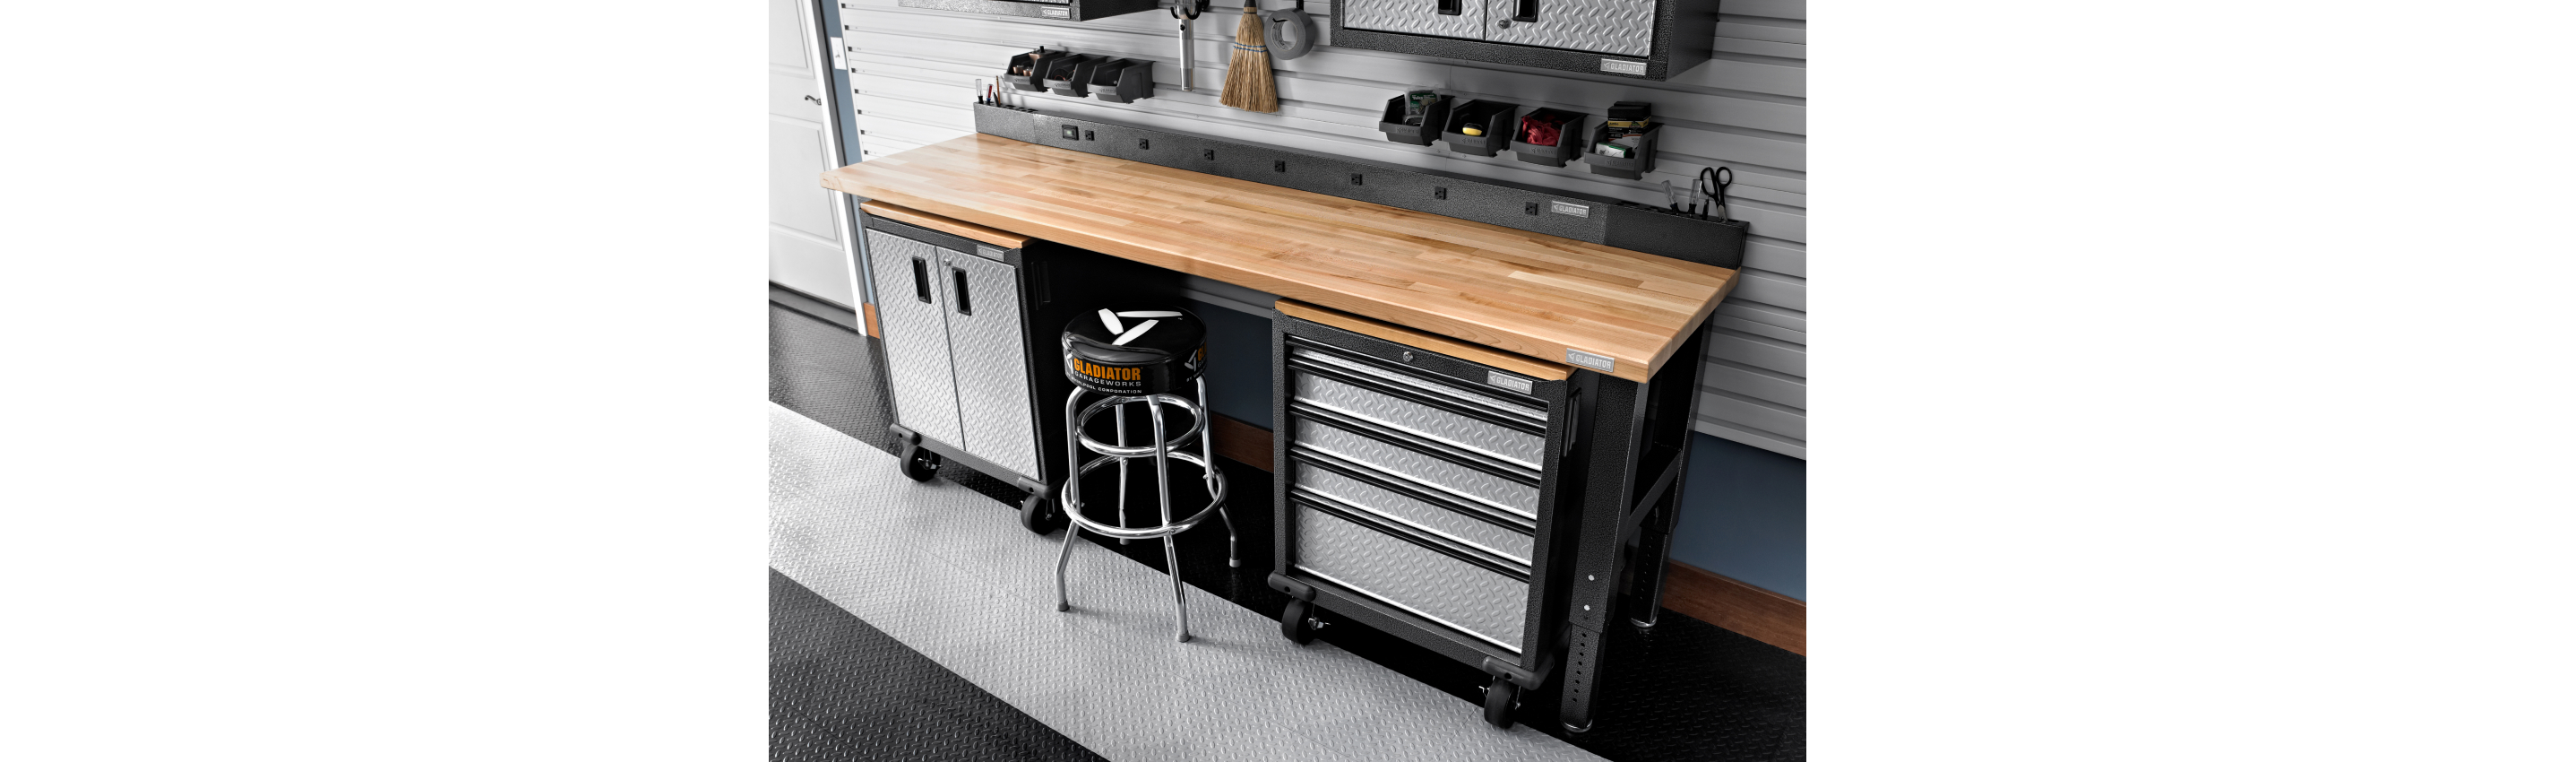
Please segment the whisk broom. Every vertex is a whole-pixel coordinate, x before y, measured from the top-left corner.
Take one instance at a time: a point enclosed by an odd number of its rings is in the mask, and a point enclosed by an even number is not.
[[[1278,110],[1277,95],[1268,53],[1263,34],[1263,26],[1253,0],[1246,0],[1220,101],[1223,105],[1253,112],[1274,112]]]

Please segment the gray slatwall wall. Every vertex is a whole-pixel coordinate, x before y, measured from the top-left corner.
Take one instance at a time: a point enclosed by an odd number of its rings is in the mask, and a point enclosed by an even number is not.
[[[1685,190],[1700,167],[1723,164],[1734,168],[1733,209],[1752,225],[1743,282],[1712,320],[1700,431],[1804,459],[1805,454],[1805,0],[1724,0],[1712,60],[1663,84],[1329,47],[1329,1],[1308,2],[1328,39],[1310,55],[1274,64],[1282,110],[1274,115],[1228,109],[1217,103],[1239,8],[1216,7],[1200,18],[1193,37],[1200,93],[1181,92],[1174,20],[1161,10],[1079,23],[899,8],[896,0],[835,0],[840,6],[864,158],[972,134],[973,81],[996,75],[1010,56],[1039,46],[1156,61],[1156,97],[1125,104],[1024,93],[1022,104],[1047,111],[1547,186],[1661,205],[1664,179]],[[1514,162],[1508,152],[1489,160],[1385,142],[1374,127],[1384,102],[1407,89],[1428,86],[1465,100],[1484,98],[1591,113],[1593,125],[1614,100],[1649,100],[1664,127],[1658,171],[1641,182],[1603,178],[1574,165],[1559,169]],[[1288,8],[1287,0],[1263,0],[1265,8]]]

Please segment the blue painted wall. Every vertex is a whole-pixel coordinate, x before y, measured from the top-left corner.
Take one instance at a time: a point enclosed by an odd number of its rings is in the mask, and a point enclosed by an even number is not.
[[[1805,461],[1705,434],[1696,434],[1682,500],[1682,511],[1675,533],[1672,559],[1805,601]],[[1235,310],[1194,301],[1189,306],[1209,328],[1209,405],[1220,414],[1265,427],[1270,423],[1271,377],[1267,359],[1270,325],[1266,319]]]
[[[1805,597],[1805,461],[1705,434],[1696,434],[1682,500],[1682,512],[1674,533],[1672,559],[1803,601]]]

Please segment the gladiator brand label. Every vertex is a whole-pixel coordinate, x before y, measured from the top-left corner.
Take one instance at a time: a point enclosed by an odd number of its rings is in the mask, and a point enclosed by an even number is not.
[[[1606,58],[1601,60],[1600,71],[1612,73],[1642,76],[1647,74],[1647,66],[1645,62],[1639,61],[1626,61]]]
[[[1061,19],[1069,19],[1069,9],[1063,8],[1040,8],[1042,17]]]
[[[1605,373],[1615,372],[1615,362],[1612,358],[1569,348],[1566,353],[1567,361],[1571,364],[1591,369]]]
[[[1076,357],[1073,361],[1076,371],[1086,376],[1105,381],[1141,382],[1141,368],[1116,367],[1100,365]]]
[[[1531,393],[1533,388],[1533,380],[1509,375],[1498,372],[1488,371],[1488,384],[1498,387],[1525,394]]]
[[[976,253],[981,256],[999,261],[1005,259],[1004,250],[994,246],[978,244],[976,247]]]
[[[1551,201],[1551,211],[1558,214],[1587,218],[1590,209],[1588,205],[1563,201]]]

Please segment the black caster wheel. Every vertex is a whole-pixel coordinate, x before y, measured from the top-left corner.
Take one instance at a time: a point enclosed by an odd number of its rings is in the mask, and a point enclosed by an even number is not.
[[[913,445],[908,447],[899,463],[899,467],[904,476],[918,482],[926,482],[935,475],[942,463],[942,458],[935,452],[917,445]]]
[[[1315,635],[1312,613],[1312,605],[1306,601],[1291,599],[1281,615],[1281,631],[1286,638],[1301,646],[1311,643]]]
[[[1484,720],[1497,728],[1509,730],[1513,724],[1511,713],[1518,703],[1519,688],[1506,678],[1496,677],[1486,689],[1484,704]]]
[[[1030,493],[1021,503],[1019,510],[1020,524],[1030,532],[1041,535],[1049,534],[1059,527],[1061,522],[1055,511],[1052,501],[1040,495]]]

